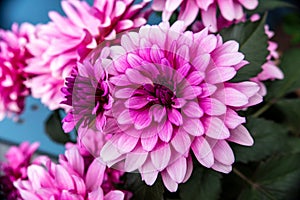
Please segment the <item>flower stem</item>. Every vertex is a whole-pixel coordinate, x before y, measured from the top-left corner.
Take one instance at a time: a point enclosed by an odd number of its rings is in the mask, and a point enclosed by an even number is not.
[[[275,199],[272,194],[271,194],[257,183],[253,182],[252,180],[248,178],[242,173],[237,169],[235,168],[233,168],[233,172],[242,179],[250,185],[251,187],[260,191],[270,199],[275,200]]]
[[[275,99],[270,101],[262,107],[252,115],[253,117],[257,118],[258,117],[266,111],[275,103],[276,103],[276,100]]]

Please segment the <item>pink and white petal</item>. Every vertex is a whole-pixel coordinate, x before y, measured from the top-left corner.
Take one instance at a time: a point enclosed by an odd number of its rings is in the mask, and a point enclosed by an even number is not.
[[[148,154],[149,153],[143,152],[137,151],[139,152],[131,152],[130,154],[126,154],[124,169],[127,172],[131,172],[141,167],[145,162],[147,158]]]
[[[167,171],[171,178],[178,183],[184,182],[183,181],[186,174],[187,166],[187,162],[185,157],[181,156],[170,165],[167,167]]]
[[[126,108],[133,109],[140,109],[147,105],[149,102],[145,97],[135,96],[133,97],[131,97],[127,100],[126,100],[124,104]]]
[[[133,83],[142,85],[145,84],[152,84],[152,80],[149,78],[141,74],[138,70],[130,68],[129,67],[126,71],[126,75],[129,80]],[[142,64],[135,64],[137,65],[136,67],[140,66]]]
[[[197,71],[193,71],[195,72],[190,73],[188,77],[187,78],[188,83],[191,85],[198,85],[203,81],[205,76],[203,72]]]
[[[183,128],[179,128],[177,132],[173,138],[172,137],[171,143],[174,149],[178,152],[182,154],[184,154],[189,151],[191,144],[191,139],[189,135],[186,131],[183,130]]]
[[[205,1],[201,0],[196,0],[196,2],[199,8],[203,10],[207,10],[210,5],[215,1],[213,0],[203,0]]]
[[[230,137],[227,140],[232,142],[246,146],[251,146],[255,143],[254,142],[252,137],[246,128],[242,125],[241,125],[236,128],[232,130],[231,129],[231,133]]]
[[[238,0],[244,7],[250,10],[251,10],[255,9],[258,5],[259,1],[258,3],[258,0],[251,0],[253,1],[245,0]]]
[[[140,172],[142,177],[142,181],[143,180],[145,181],[147,185],[153,185],[156,179],[157,179],[158,173],[157,169],[154,166],[152,162],[150,157],[148,157],[148,158],[141,168],[140,167]]]
[[[153,164],[158,171],[161,171],[166,168],[169,164],[169,163],[171,156],[171,151],[170,146],[166,144],[167,145],[165,145],[154,151],[150,152],[151,159]]]
[[[212,116],[216,116],[220,115],[225,114],[227,108],[226,107],[223,103],[218,100],[214,98],[203,98],[205,99],[201,99],[200,103],[199,101],[200,106],[205,113]]]
[[[216,48],[217,44],[217,39],[215,35],[212,34],[207,36],[206,37],[199,41],[199,45],[198,48],[200,51],[200,52],[204,51],[206,53],[210,53]]]
[[[191,100],[196,99],[200,94],[201,96],[202,91],[203,91],[202,87],[196,86],[188,86],[184,88],[183,91],[180,92],[183,93],[178,95],[178,96],[183,98],[187,100]]]
[[[200,86],[202,89],[202,95],[201,93],[200,97],[203,98],[210,96],[216,92],[218,88],[217,87],[217,86],[211,84],[205,83],[201,84]]]
[[[218,3],[222,16],[229,21],[233,21],[235,16],[234,9],[234,5],[233,0],[218,0]]]
[[[137,130],[141,130],[147,127],[151,124],[152,120],[152,116],[150,116],[149,110],[144,110],[146,111],[138,112],[134,122],[134,126]]]
[[[229,130],[228,129],[225,125],[223,121],[220,118],[216,117],[209,117],[204,120],[204,126],[206,131],[205,134],[206,135],[212,138],[217,139],[224,139],[229,138],[230,134]]]
[[[117,144],[118,151],[123,153],[127,153],[133,150],[137,144],[139,140],[139,138],[140,137],[132,135],[134,136],[129,135],[130,133],[123,133],[119,134],[114,136],[116,136]]]
[[[86,189],[89,191],[91,191],[97,189],[97,187],[100,187],[103,181],[104,176],[106,167],[107,166],[98,159],[95,159],[90,165],[86,173],[85,181],[86,185]]]
[[[196,55],[196,56],[192,62],[192,66],[196,68],[199,72],[205,72],[210,62],[211,58],[210,54],[206,53],[202,53],[204,54]]]
[[[77,194],[82,195],[80,196],[85,196],[86,194],[86,187],[85,183],[83,179],[77,176],[73,175],[72,176],[72,177],[74,181],[75,186]]]
[[[154,121],[159,122],[163,121],[162,120],[166,115],[166,111],[165,107],[158,104],[154,104],[156,105],[151,106],[150,111],[153,113]]]
[[[184,130],[188,133],[193,136],[200,136],[204,134],[204,127],[201,121],[199,120],[201,119],[193,119],[190,118],[186,119],[182,127],[183,127]]]
[[[142,146],[145,151],[152,151],[155,146],[156,146],[158,139],[158,138],[157,134],[156,134],[152,136],[143,136],[143,135],[142,133],[141,142]]]
[[[217,99],[229,106],[238,107],[246,105],[248,102],[248,97],[244,94],[241,92],[233,88],[229,87],[228,87],[221,90],[217,91],[214,95]]]
[[[260,88],[257,83],[250,81],[244,81],[246,82],[232,83],[226,83],[226,87],[230,87],[235,89],[241,92],[248,97],[252,97],[253,95],[257,94]]]
[[[217,16],[217,10],[216,5],[212,4],[214,5],[210,5],[206,11],[205,10],[201,10],[201,16],[203,23],[205,27],[208,27],[211,32],[216,32],[218,31],[217,24],[217,19],[216,14]]]
[[[172,124],[173,124],[177,126],[179,126],[183,124],[183,121],[181,113],[176,109],[169,109],[168,111],[167,109],[168,119]]]
[[[70,190],[74,189],[75,188],[72,177],[71,176],[67,170],[62,166],[60,165],[56,165],[55,168],[55,173],[56,181],[58,185],[61,189]]]
[[[225,165],[217,161],[215,161],[214,165],[212,166],[212,170],[213,169],[220,172],[228,174],[229,173],[232,171],[232,165]]]
[[[152,4],[152,9],[156,11],[162,11],[165,7],[165,1],[163,0],[154,0]]]
[[[84,162],[83,158],[80,154],[77,148],[73,147],[74,148],[68,149],[65,153],[65,155],[68,160],[68,161],[75,171],[81,176],[83,176],[84,170]]]
[[[183,20],[185,22],[185,26],[189,26],[194,21],[197,16],[199,10],[197,6],[195,1],[184,1],[183,5],[182,5],[179,13],[178,20]]]
[[[193,118],[199,118],[203,116],[203,110],[200,108],[198,103],[191,101],[190,101],[184,105],[183,112],[186,116]]]
[[[204,137],[195,137],[195,138],[191,146],[192,150],[193,150],[194,154],[199,162],[204,166],[210,168],[214,163],[214,156],[211,147]]]
[[[175,11],[180,5],[181,4],[183,0],[166,0],[165,7],[165,9],[171,12]]]
[[[225,165],[230,165],[234,163],[234,156],[233,152],[231,148],[225,140],[217,140],[219,141],[215,143],[213,147],[213,151],[215,160],[216,160],[221,163]]]
[[[125,99],[129,98],[133,95],[136,90],[136,88],[131,88],[127,87],[127,88],[118,89],[114,92],[114,96],[117,98]],[[121,79],[120,80],[121,82]]]
[[[162,123],[159,124],[157,130],[159,137],[161,140],[168,143],[170,140],[172,136],[173,131],[173,127],[171,123],[169,122],[171,121],[166,120],[165,123],[162,124]]]
[[[230,129],[234,129],[236,128],[243,123],[247,122],[246,121],[245,117],[241,117],[233,110],[229,108],[228,107],[225,115],[225,125]]]
[[[125,194],[121,191],[117,190],[113,190],[109,192],[104,196],[104,200],[124,200],[125,196]]]
[[[236,75],[236,70],[232,67],[216,67],[212,69],[206,74],[206,76],[205,81],[206,79],[207,83],[213,84],[222,83],[231,79]]]
[[[226,42],[220,46],[215,49],[212,53],[213,57],[217,57],[223,54],[231,52],[229,53],[232,53],[237,52],[239,49],[239,43],[235,41],[231,40],[230,40]]]
[[[185,183],[190,177],[192,173],[193,169],[193,161],[191,156],[188,156],[187,159],[187,168],[185,176],[183,181],[181,182]]]
[[[103,194],[104,196],[102,188],[99,186],[98,187],[89,193],[88,194],[88,198],[86,199],[93,200],[98,200],[102,199],[101,200],[103,199]]]
[[[116,145],[113,141],[109,140],[111,141],[106,142],[106,143],[102,148],[100,154],[101,159],[106,163],[109,162],[111,162],[117,159],[122,155],[119,151]]]
[[[178,187],[178,184],[171,178],[167,172],[168,171],[164,171],[161,173],[163,182],[167,189],[171,192],[176,192]]]
[[[244,58],[245,57],[242,53],[238,52],[233,52],[235,53],[229,53],[223,54],[217,57],[214,57],[213,59],[215,62],[216,66],[220,67],[224,67],[236,65],[240,63]]]

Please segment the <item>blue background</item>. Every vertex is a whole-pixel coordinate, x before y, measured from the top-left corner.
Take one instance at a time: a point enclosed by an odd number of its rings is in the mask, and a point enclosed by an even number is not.
[[[15,143],[19,144],[23,141],[35,142],[36,141],[40,142],[40,146],[39,150],[46,153],[56,155],[64,152],[64,146],[53,142],[46,136],[44,129],[44,123],[50,113],[50,112],[45,106],[41,104],[39,100],[28,97],[26,101],[26,108],[24,112],[20,117],[20,123],[17,123],[12,120],[7,118],[0,122],[0,139],[10,143]],[[8,0],[4,1],[2,0],[0,4],[0,26],[4,29],[10,29],[12,24],[15,22],[19,23],[28,22],[35,24],[42,23],[47,23],[49,20],[47,11],[54,10],[62,12],[60,5],[60,0],[50,0],[46,1],[42,0]],[[38,109],[33,109],[34,107]]]

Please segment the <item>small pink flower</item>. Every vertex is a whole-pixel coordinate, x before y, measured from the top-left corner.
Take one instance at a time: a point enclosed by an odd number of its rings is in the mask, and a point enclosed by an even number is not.
[[[59,160],[59,164],[55,164],[49,159],[44,161],[43,165],[34,164],[28,167],[27,174],[28,172],[28,180],[18,180],[14,182],[15,187],[18,189],[21,195],[24,200],[47,200],[51,199],[56,200],[64,199],[73,200],[109,200],[113,199],[118,200],[123,200],[125,196],[123,192],[115,189],[111,186],[107,187],[106,184],[103,189],[101,184],[104,184],[108,176],[112,176],[106,172],[106,166],[97,159],[91,159],[93,160],[86,159],[81,155],[76,147],[66,150],[65,155],[60,155]]]
[[[152,6],[153,10],[158,11],[163,11],[162,17],[163,21],[168,21],[175,10],[176,11],[180,6],[178,19],[185,21],[185,26],[189,26],[193,23],[199,12],[201,15],[202,21],[205,27],[209,27],[209,31],[216,32],[218,27],[217,18],[217,12],[219,11],[223,18],[228,21],[239,20],[243,18],[244,14],[243,7],[247,9],[252,10],[256,8],[258,4],[258,0],[252,0],[248,1],[242,0],[226,0],[228,1],[222,0],[174,0],[176,1],[168,0],[154,0]]]
[[[105,112],[111,108],[112,101],[111,97],[109,93],[109,87],[107,81],[107,75],[105,71],[101,68],[96,68],[90,63],[85,61],[81,64],[79,62],[77,68],[74,68],[73,72],[70,77],[66,78],[66,87],[62,88],[62,92],[66,95],[66,100],[61,102],[73,108],[71,110],[63,120],[63,128],[67,133],[74,129],[77,124],[77,126],[88,127],[95,120],[96,120],[95,124],[100,131],[106,123]],[[104,57],[101,54],[100,57]]]
[[[244,126],[245,118],[238,116],[237,111],[258,103],[262,101],[262,97],[258,94],[259,86],[251,81],[235,83],[228,82],[236,75],[238,69],[247,64],[242,53],[238,52],[239,44],[234,41],[223,42],[221,36],[209,34],[207,29],[195,34],[189,31],[184,32],[184,22],[176,22],[171,28],[168,23],[162,23],[158,26],[144,26],[137,32],[130,32],[121,36],[121,44],[95,51],[93,56],[78,66],[89,68],[92,64],[94,71],[108,70],[108,77],[109,93],[112,97],[111,109],[107,110],[105,115],[106,121],[105,126],[98,130],[99,137],[106,135],[112,135],[101,150],[100,155],[103,160],[109,167],[113,166],[128,172],[138,170],[147,184],[152,185],[160,172],[167,188],[171,191],[176,191],[178,184],[186,181],[190,176],[193,168],[191,156],[192,151],[200,163],[206,167],[227,173],[231,170],[231,166],[234,161],[234,155],[227,141],[229,141],[245,145],[253,145],[253,140]],[[90,80],[98,80],[95,74],[89,73]],[[90,90],[93,95],[96,89],[95,84]],[[73,92],[82,88],[73,87]],[[96,109],[97,100],[93,105]],[[86,110],[91,112],[90,107]]]
[[[268,44],[268,48],[269,54],[266,59],[267,61],[262,66],[262,71],[255,77],[251,78],[252,81],[257,82],[260,86],[260,92],[259,90],[260,95],[264,96],[267,94],[267,90],[263,82],[264,81],[268,80],[283,79],[284,75],[282,71],[278,67],[276,63],[279,58],[279,53],[278,55],[277,48],[278,46],[276,42],[272,41],[271,40],[275,33],[270,30],[268,25],[265,25],[265,32],[269,39]],[[260,16],[257,14],[255,14],[251,16],[250,20],[252,21],[256,21],[260,19]]]
[[[28,142],[24,142],[18,146],[13,146],[7,151],[5,155],[6,161],[1,163],[0,166],[0,172],[1,176],[0,181],[1,194],[4,195],[7,200],[12,200],[21,199],[19,193],[15,187],[13,186],[13,182],[19,179],[23,180],[27,179],[27,169],[30,164],[31,164],[32,156],[37,149],[39,145],[38,143],[33,143],[31,146]],[[38,162],[38,158],[33,161],[34,162],[32,163]]]
[[[35,28],[31,24],[25,23],[19,27],[16,23],[12,25],[12,30],[8,31],[0,30],[0,89],[1,93],[0,100],[0,120],[7,116],[19,115],[23,110],[25,105],[24,101],[26,96],[29,95],[29,89],[24,85],[24,81],[30,76],[23,71],[26,65],[26,60],[33,56],[28,52],[26,46],[27,44],[33,34]]]
[[[71,72],[77,61],[83,58],[102,41],[113,39],[117,33],[139,27],[147,22],[141,11],[147,5],[146,1],[139,4],[133,5],[133,0],[95,0],[92,6],[88,5],[86,1],[72,0],[63,0],[61,5],[67,17],[62,16],[56,12],[48,12],[51,22],[45,25],[38,26],[36,33],[36,38],[29,43],[28,47],[34,57],[29,60],[29,64],[25,71],[36,75],[27,82],[27,86],[31,88],[33,97],[38,98],[52,110],[62,107],[66,109],[68,108],[59,103],[64,100],[64,95],[60,91],[64,84],[64,80]]]

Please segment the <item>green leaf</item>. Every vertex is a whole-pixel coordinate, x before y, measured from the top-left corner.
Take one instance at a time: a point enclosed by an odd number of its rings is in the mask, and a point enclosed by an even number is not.
[[[260,21],[254,22],[249,21],[245,23],[240,23],[232,26],[226,29],[222,29],[220,33],[225,41],[232,40],[236,40],[240,45],[240,51],[245,54],[245,59],[250,62],[250,63],[239,70],[236,76],[233,81],[238,81],[249,80],[249,78],[256,76],[261,70],[261,66],[266,62],[266,58],[269,53],[267,49],[268,45],[268,38],[265,32],[264,27],[266,19],[265,15]]]
[[[283,148],[284,148],[287,136],[287,132],[288,132],[286,128],[272,121],[267,120],[259,118],[249,118],[246,126],[250,133],[254,139],[254,145],[250,147],[243,146],[235,144],[231,145],[235,154],[236,160],[245,163],[252,161],[257,161],[261,160],[274,153],[279,152]]]
[[[282,70],[285,76],[283,80],[281,80],[274,82],[267,88],[268,92],[268,93],[265,100],[270,101],[273,99],[278,99],[300,87],[300,72],[299,68],[300,64],[300,49],[298,48],[296,49],[292,49],[285,52],[284,53],[281,62],[280,67]]]
[[[299,121],[300,117],[300,99],[287,99],[279,101],[275,104],[275,105],[277,109],[279,109],[283,115],[284,116],[280,116],[283,118],[283,123],[287,125],[291,131],[297,135],[300,135],[300,125]]]
[[[274,157],[263,163],[258,167],[254,176],[252,180],[253,183],[251,187],[246,188],[240,195],[239,199],[245,199],[249,200],[256,199],[262,200],[267,199],[286,200],[298,199],[298,193],[300,181],[300,154],[293,154],[279,157]]]
[[[181,199],[186,200],[197,200],[201,199],[208,200],[217,200],[219,197],[221,190],[221,175],[218,173],[214,171],[208,169],[197,167],[199,168],[195,168],[189,180],[185,183],[180,185],[179,188],[179,192]]]
[[[63,131],[62,126],[60,114],[58,109],[52,112],[52,113],[47,119],[45,125],[45,131],[50,138],[55,142],[64,144],[68,142],[72,142],[70,138],[69,134],[67,134]]]
[[[282,0],[260,0],[259,3],[258,7],[254,10],[251,10],[247,11],[248,14],[263,13],[267,11],[269,11],[277,8],[292,7],[296,7],[292,5],[292,4]]]
[[[160,178],[158,178],[154,184],[155,185],[150,186],[146,185],[141,179],[141,178],[140,174],[134,173],[127,173],[125,177],[125,189],[132,191],[133,195],[132,200],[142,200],[140,199],[147,200],[163,200],[164,188],[163,184]]]
[[[300,153],[300,138],[296,137],[290,137],[287,142],[287,148],[283,150],[285,150],[285,152],[294,154],[299,153]]]

